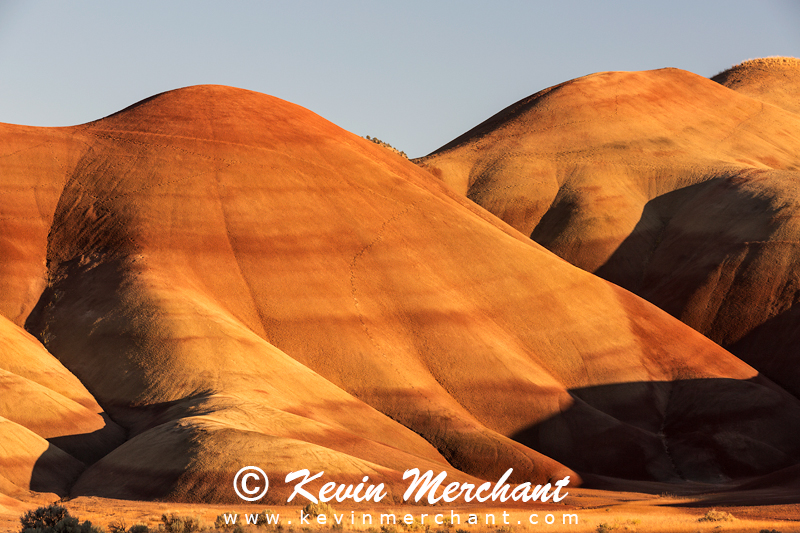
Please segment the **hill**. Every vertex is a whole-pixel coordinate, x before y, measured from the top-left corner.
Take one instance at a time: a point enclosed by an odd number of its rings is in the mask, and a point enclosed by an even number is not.
[[[729,88],[746,95],[776,106],[796,114],[800,114],[800,59],[789,57],[770,57],[745,61],[718,74],[711,79]]]
[[[34,131],[44,144],[71,138],[65,166],[41,163],[37,182],[59,191],[56,203],[18,207],[9,218],[49,221],[45,248],[35,247],[20,261],[18,286],[44,287],[23,324],[86,388],[108,416],[126,431],[126,441],[101,458],[86,459],[69,494],[125,498],[217,502],[238,501],[230,487],[235,472],[244,465],[261,465],[274,481],[305,467],[342,482],[369,477],[386,482],[395,500],[406,468],[447,470],[455,480],[498,479],[507,468],[515,468],[512,480],[541,482],[570,475],[577,484],[581,473],[642,480],[724,482],[793,466],[800,456],[792,425],[800,418],[800,402],[728,352],[647,302],[562,260],[395,153],[345,131],[301,107],[262,94],[220,86],[196,86],[160,94],[109,117],[69,129]],[[19,151],[0,159],[6,188],[13,184]],[[277,483],[266,501],[284,501],[289,490]],[[27,309],[23,292],[7,308]],[[9,237],[12,246],[29,238],[23,233]],[[45,277],[33,267],[46,264]]]
[[[800,116],[677,68],[644,72],[607,72],[576,79],[540,92],[505,109],[418,163],[455,189],[571,263],[633,291],[726,348],[799,397],[800,371],[794,347],[799,340],[797,311],[799,267],[797,182],[800,175]]]

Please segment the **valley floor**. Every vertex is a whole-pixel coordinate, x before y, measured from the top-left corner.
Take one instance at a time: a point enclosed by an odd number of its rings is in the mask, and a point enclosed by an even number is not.
[[[523,507],[486,507],[470,505],[426,505],[346,506],[342,504],[334,507],[341,524],[341,531],[381,531],[381,515],[394,514],[398,525],[384,528],[385,533],[411,531],[458,531],[473,532],[498,531],[503,533],[568,532],[576,533],[613,531],[681,533],[707,532],[800,532],[800,504],[707,507],[697,496],[683,496],[667,493],[656,495],[638,493],[573,489],[565,504],[540,504]],[[110,523],[123,523],[128,527],[137,524],[145,524],[156,531],[164,513],[198,518],[211,528],[217,517],[224,514],[237,515],[237,520],[246,522],[246,516],[262,512],[266,505],[218,505],[114,500],[94,497],[79,497],[62,503],[72,515],[107,529]],[[268,506],[272,513],[279,515],[283,533],[331,530],[331,516],[324,526],[313,519],[300,525],[300,505],[288,506]],[[9,507],[0,513],[0,531],[19,531],[18,515]],[[453,515],[459,516],[462,524],[436,525],[433,520],[443,521]],[[403,516],[413,515],[415,525],[402,527]],[[477,515],[478,525],[466,524],[471,513]],[[244,530],[265,531],[269,529],[250,527]],[[36,501],[31,508],[44,504]]]

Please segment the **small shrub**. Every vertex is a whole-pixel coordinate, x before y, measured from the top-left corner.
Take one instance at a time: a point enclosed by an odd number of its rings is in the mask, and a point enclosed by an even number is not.
[[[615,526],[604,522],[598,525],[596,529],[596,533],[608,533],[616,528]]]
[[[718,511],[715,509],[709,511],[697,521],[704,522],[732,521],[737,520],[734,516],[727,512],[723,511]]]
[[[118,519],[108,524],[108,529],[109,533],[150,533],[148,526],[144,524],[136,524],[128,528],[125,523],[124,519]]]
[[[67,509],[56,504],[52,504],[46,507],[42,507],[38,508],[34,511],[27,511],[20,519],[22,527],[22,533],[103,533],[102,529],[92,526],[91,521],[85,521],[81,524],[78,519],[70,515]]]
[[[780,531],[773,529],[771,530],[763,529],[758,533],[781,533]]]
[[[204,526],[200,520],[194,517],[186,516],[180,516],[173,514],[164,514],[161,519],[163,524],[163,530],[167,533],[191,533],[204,530]]]
[[[428,531],[429,525],[424,525],[416,520],[416,518],[409,524],[403,521],[399,524],[405,532],[414,532],[420,530]]]
[[[33,511],[29,510],[20,518],[23,530],[30,529],[53,527],[59,522],[70,516],[66,508],[56,504],[52,504],[46,507],[40,507]]]
[[[225,513],[217,516],[214,523],[214,529],[233,529],[236,524],[234,523],[228,523],[224,517],[229,513]]]
[[[376,137],[371,137],[368,135],[364,138],[374,143],[389,149],[390,150],[407,159],[408,157],[405,152],[399,150],[388,143],[381,140]]]
[[[278,523],[274,524],[269,522],[269,518],[275,513],[270,509],[265,509],[258,515],[257,524],[260,527],[265,527],[263,528],[282,530],[283,528],[282,524]]]
[[[319,515],[323,514],[327,517],[332,517],[335,512],[336,512],[332,506],[327,503],[323,502],[319,503],[314,503],[310,502],[303,508],[303,512],[309,515],[313,518]]]
[[[113,521],[108,524],[107,528],[110,533],[127,533],[127,527],[125,522],[123,519],[119,519]]]

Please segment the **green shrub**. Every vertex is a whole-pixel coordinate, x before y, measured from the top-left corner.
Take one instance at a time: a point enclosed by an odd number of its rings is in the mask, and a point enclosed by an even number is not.
[[[127,533],[150,533],[150,531],[147,525],[143,524],[137,524],[132,526],[128,529]]]
[[[40,528],[53,527],[60,521],[69,516],[67,509],[56,504],[52,504],[46,507],[39,507],[34,511],[28,510],[20,519],[23,530]]]
[[[78,519],[70,515],[66,508],[56,504],[52,504],[46,507],[42,507],[38,508],[34,511],[27,511],[20,519],[22,527],[21,532],[24,533],[104,533],[101,529],[92,526],[91,522],[87,521],[80,523]]]

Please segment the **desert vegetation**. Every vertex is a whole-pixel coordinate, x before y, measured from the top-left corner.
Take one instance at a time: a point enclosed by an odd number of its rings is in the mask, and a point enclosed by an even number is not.
[[[737,520],[732,514],[728,512],[715,509],[712,509],[704,515],[697,520],[700,522],[731,522]]]
[[[20,519],[21,525],[21,533],[103,533],[104,529],[93,526],[91,522],[87,521],[81,522],[76,518],[70,515],[67,509],[57,504],[52,504],[45,507],[40,507],[35,510],[26,512]]]
[[[800,67],[800,59],[788,56],[771,56],[767,57],[750,59],[743,61],[729,68],[724,70],[715,76],[731,70],[736,70],[746,68],[764,68],[787,67]]]
[[[408,158],[405,152],[398,149],[394,147],[390,144],[383,141],[377,138],[366,135],[364,138],[374,143],[384,147],[398,154],[407,159]]]

